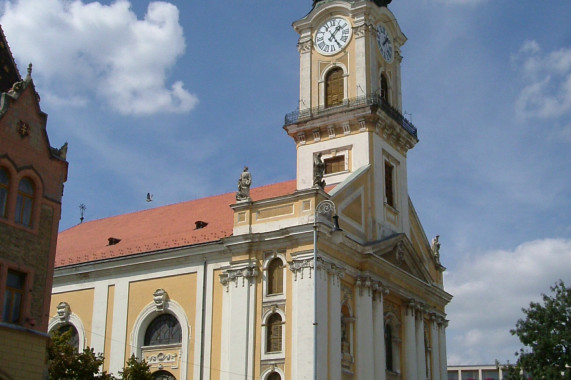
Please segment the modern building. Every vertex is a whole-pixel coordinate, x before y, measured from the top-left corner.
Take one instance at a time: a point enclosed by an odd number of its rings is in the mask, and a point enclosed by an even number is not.
[[[448,366],[448,380],[507,380],[506,373],[503,369],[503,365],[498,366],[494,364],[492,365],[452,365]],[[531,377],[526,375],[526,378],[532,379]]]
[[[316,0],[308,14],[292,25],[299,34],[300,80],[300,108],[285,117],[284,129],[296,145],[297,174],[295,180],[249,189],[253,178],[246,167],[239,175],[239,191],[79,224],[59,234],[51,312],[50,329],[66,328],[75,331],[79,347],[89,346],[105,355],[104,369],[116,374],[132,354],[148,360],[156,379],[324,379],[447,379],[445,307],[452,298],[444,289],[437,237],[429,243],[407,190],[407,153],[418,141],[416,128],[402,116],[401,81],[401,47],[407,41],[386,1]]]
[[[0,303],[2,310],[0,323],[0,379],[42,379],[46,374],[46,348],[50,301],[63,187],[67,177],[66,144],[58,150],[50,146],[46,129],[47,115],[40,110],[40,100],[31,77],[32,66],[30,64],[26,78],[21,78],[3,32],[0,27]]]

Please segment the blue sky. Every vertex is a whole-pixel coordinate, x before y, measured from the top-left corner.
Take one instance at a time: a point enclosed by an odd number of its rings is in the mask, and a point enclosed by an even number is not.
[[[298,67],[297,36],[290,24],[310,11],[311,0],[245,0],[148,2],[144,1],[90,2],[54,0],[0,1],[0,20],[22,75],[30,61],[34,64],[33,78],[41,98],[42,111],[49,113],[48,131],[53,147],[68,142],[69,178],[65,186],[61,230],[79,223],[79,204],[85,204],[87,221],[234,190],[242,166],[249,165],[256,186],[295,178],[295,145],[282,128],[284,115],[298,107]],[[519,344],[508,332],[522,315],[520,309],[539,297],[559,278],[571,284],[571,30],[571,3],[567,0],[534,1],[462,0],[394,0],[390,6],[408,40],[402,50],[403,110],[418,128],[420,141],[408,156],[409,191],[428,237],[441,234],[441,260],[446,267],[445,288],[456,297],[448,307],[448,363],[471,364],[511,360]],[[153,203],[145,203],[147,191],[155,195]]]

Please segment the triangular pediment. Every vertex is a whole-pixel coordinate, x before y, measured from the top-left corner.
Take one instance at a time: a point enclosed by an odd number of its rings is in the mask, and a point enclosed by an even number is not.
[[[405,234],[396,234],[383,241],[382,246],[376,253],[383,259],[401,270],[427,283],[432,283],[434,282],[427,267],[427,264],[423,257],[423,255],[416,251],[408,238]]]

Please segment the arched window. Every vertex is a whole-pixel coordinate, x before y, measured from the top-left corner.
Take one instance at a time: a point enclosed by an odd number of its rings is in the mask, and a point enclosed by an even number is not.
[[[172,314],[161,314],[152,321],[145,332],[144,345],[147,346],[161,345],[181,343],[182,339],[181,327],[177,319]]]
[[[153,373],[152,375],[154,380],[176,380],[176,378],[169,372],[164,370],[160,370],[158,371]]]
[[[325,107],[330,107],[342,104],[344,97],[344,78],[343,71],[340,67],[336,67],[329,71],[326,76],[325,81]]]
[[[281,378],[280,374],[276,372],[272,372],[266,379],[267,380],[281,380]]]
[[[16,223],[22,224],[31,228],[32,222],[33,199],[34,197],[34,186],[32,181],[28,178],[24,178],[20,181],[18,189],[15,218]]]
[[[283,294],[283,261],[279,258],[275,258],[269,263],[267,271],[267,295],[276,294]]]
[[[282,319],[279,313],[274,313],[267,319],[266,326],[266,353],[273,353],[282,351]]]
[[[386,367],[387,370],[392,371],[394,372],[393,351],[393,340],[392,329],[391,325],[387,324],[385,327],[385,334],[384,338],[385,342]]]
[[[61,324],[51,331],[50,334],[52,334],[57,331],[58,335],[62,335],[70,331],[71,333],[68,343],[72,346],[77,350],[79,350],[79,335],[78,331],[75,326],[70,323],[64,323],[66,324]]]
[[[8,173],[5,169],[1,168],[0,169],[0,217],[6,217],[6,208],[8,192],[9,184],[9,177]]]
[[[386,75],[382,74],[381,75],[381,87],[380,91],[381,98],[383,101],[388,103],[389,102],[388,91],[388,83]]]

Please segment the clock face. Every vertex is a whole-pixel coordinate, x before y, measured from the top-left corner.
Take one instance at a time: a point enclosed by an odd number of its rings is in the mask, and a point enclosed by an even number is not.
[[[380,52],[384,59],[387,63],[391,63],[393,59],[394,51],[392,40],[389,31],[385,29],[384,25],[377,25],[377,44]]]
[[[342,18],[332,18],[319,27],[315,35],[315,46],[317,51],[324,55],[331,55],[339,52],[346,46],[351,36],[351,26],[349,22]]]

